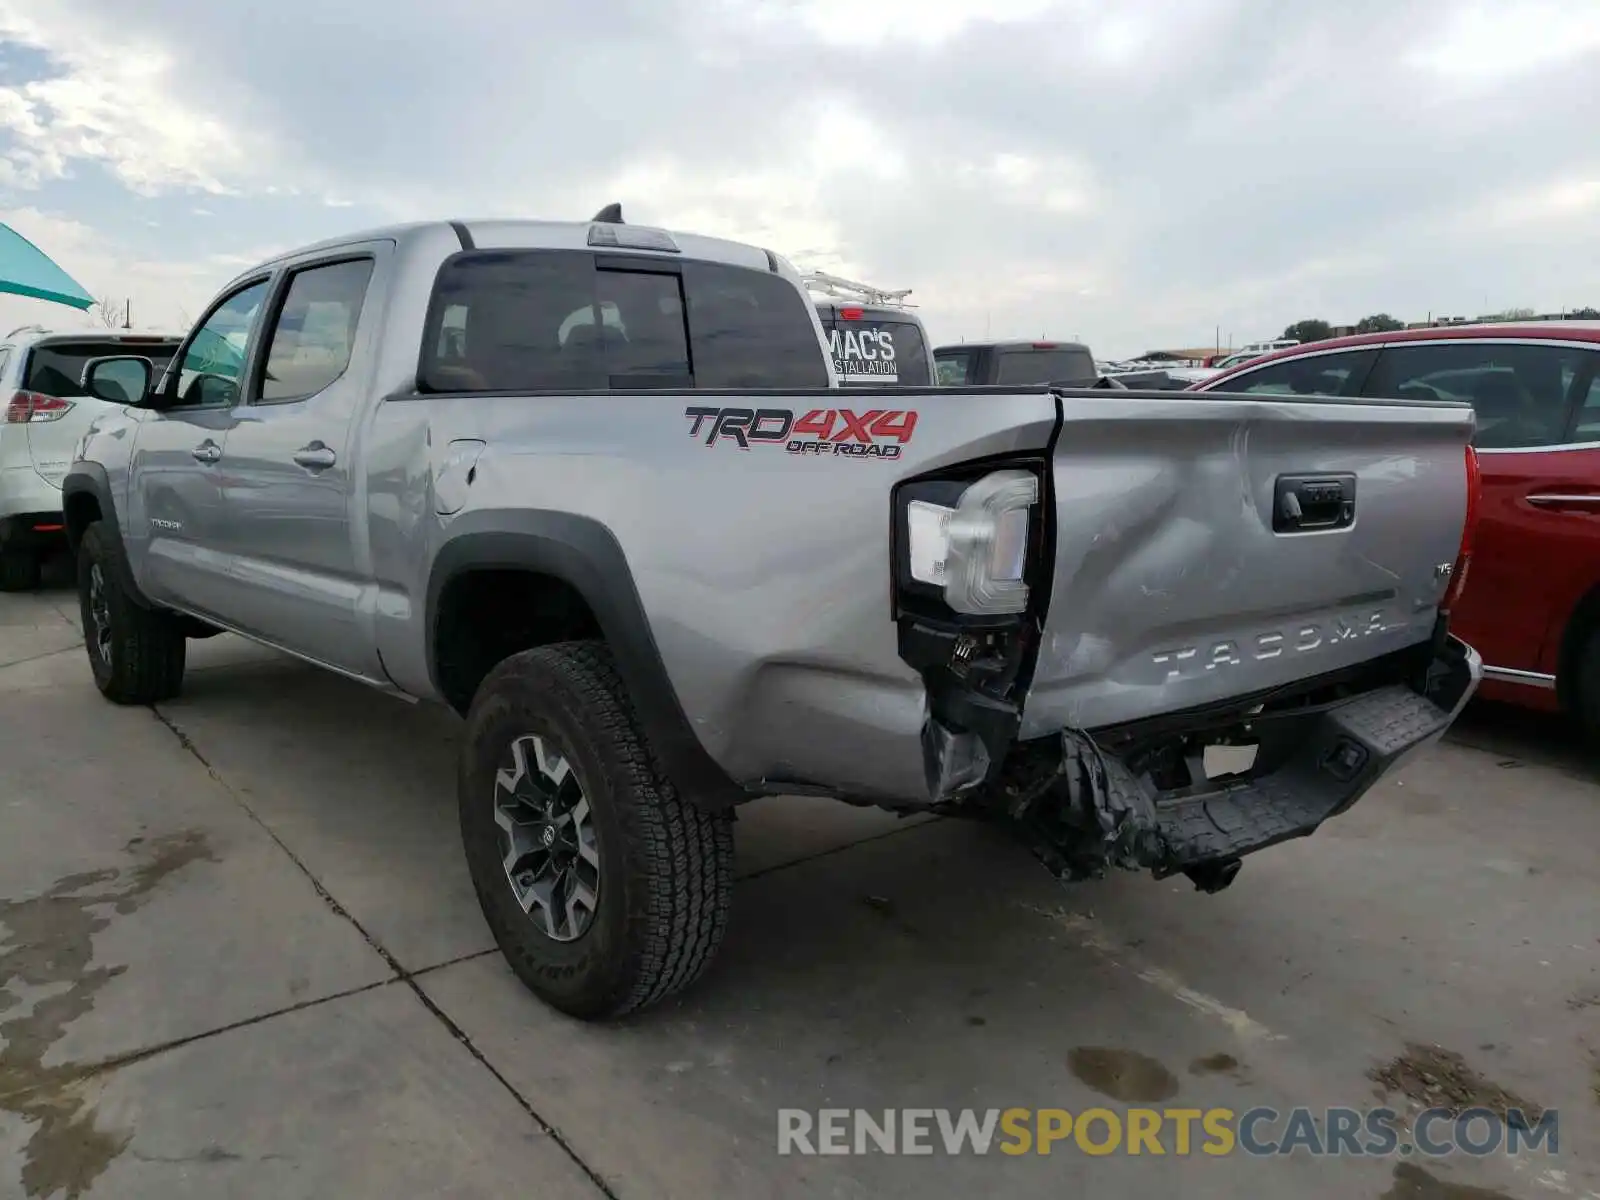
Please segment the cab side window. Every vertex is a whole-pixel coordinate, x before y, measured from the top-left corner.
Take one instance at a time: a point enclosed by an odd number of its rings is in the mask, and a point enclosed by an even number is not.
[[[226,407],[236,403],[249,346],[267,291],[267,280],[261,280],[236,291],[215,309],[185,347],[173,383],[173,403],[183,407]]]
[[[1579,400],[1575,418],[1573,432],[1569,440],[1574,443],[1600,443],[1600,369],[1591,368],[1593,372],[1589,385]],[[1600,362],[1600,353],[1590,352],[1594,359]]]
[[[955,352],[942,352],[936,355],[937,385],[942,386],[965,386],[970,379],[974,355],[969,351],[957,351]]]
[[[1355,394],[1378,352],[1368,349],[1295,358],[1274,362],[1217,384],[1214,389],[1221,392],[1264,395],[1303,396],[1347,396]]]
[[[1538,448],[1561,444],[1565,440],[1570,388],[1586,363],[1587,351],[1558,345],[1516,344],[1461,339],[1454,342],[1385,346],[1365,388],[1367,395],[1400,399],[1463,401],[1472,404],[1478,421],[1473,444],[1484,449]]]
[[[265,403],[307,398],[327,388],[343,374],[349,364],[360,314],[374,265],[372,259],[358,259],[301,269],[291,274],[286,296],[270,335],[260,398]]]

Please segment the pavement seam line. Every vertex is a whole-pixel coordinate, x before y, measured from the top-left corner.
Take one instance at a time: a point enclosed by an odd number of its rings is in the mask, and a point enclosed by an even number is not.
[[[906,834],[924,828],[931,828],[946,819],[937,816],[932,819],[891,829],[841,845],[829,848],[804,857],[762,868],[747,874],[736,876],[735,885],[758,879],[885,839]]]
[[[337,900],[315,875],[208,760],[189,736],[153,703],[149,708],[155,719],[167,729],[233,801],[278,847],[307,879],[330,910],[348,922],[389,967],[395,977],[388,982],[400,982],[409,988],[420,1002],[513,1099],[538,1128],[560,1148],[608,1200],[619,1200],[617,1194],[598,1171],[585,1161],[558,1128],[539,1114],[533,1105],[487,1057],[475,1044],[470,1037],[426,992],[410,971]],[[435,964],[437,969],[451,964]]]
[[[252,1027],[276,1018],[300,1012],[402,982],[392,978],[386,978],[247,1017],[224,1025],[126,1052],[88,1063],[72,1064],[71,1079],[76,1082],[90,1079],[214,1037]],[[30,1088],[22,1088],[6,1094],[6,1098],[26,1093]]]
[[[0,670],[27,664],[63,654],[83,649],[84,643],[80,641],[62,648],[33,655],[16,660],[0,663]]]

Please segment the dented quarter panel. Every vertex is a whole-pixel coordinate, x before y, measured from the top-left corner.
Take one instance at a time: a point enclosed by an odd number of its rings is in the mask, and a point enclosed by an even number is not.
[[[1053,462],[1057,532],[1052,594],[1036,672],[1024,710],[1021,737],[1041,736],[1066,727],[1089,729],[1222,700],[1342,668],[1427,639],[1459,545],[1466,510],[1464,451],[1474,425],[1468,406],[1419,406],[1316,399],[1075,392],[1062,395],[1064,421]],[[1343,472],[1357,475],[1355,522],[1345,529],[1278,534],[1273,528],[1274,483],[1281,474]]]
[[[853,389],[801,395],[614,394],[603,397],[439,397],[381,405],[372,438],[371,511],[407,522],[404,534],[385,521],[374,524],[375,569],[385,586],[377,617],[384,663],[407,691],[430,687],[414,626],[430,562],[455,520],[485,509],[540,509],[583,514],[607,526],[623,550],[671,683],[704,748],[739,783],[806,782],[860,797],[916,801],[927,796],[920,740],[926,705],[922,679],[899,658],[891,604],[890,495],[896,482],[929,469],[987,455],[1045,449],[1057,422],[1055,399],[1045,389],[964,393],[906,389]],[[685,416],[687,407],[834,410],[916,412],[915,431],[894,459],[789,453],[783,443],[741,449],[731,437],[706,445],[711,424]],[[471,487],[452,491],[453,515],[415,505],[417,471],[443,468],[462,440],[483,441]]]

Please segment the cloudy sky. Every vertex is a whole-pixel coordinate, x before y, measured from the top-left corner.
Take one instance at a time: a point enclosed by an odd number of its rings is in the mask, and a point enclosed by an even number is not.
[[[39,243],[94,294],[132,298],[135,323],[177,324],[197,315],[215,288],[251,261],[307,241],[404,218],[487,215],[585,216],[618,199],[629,219],[756,241],[808,264],[914,292],[935,339],[1078,335],[1109,356],[1155,347],[1268,337],[1301,316],[1346,322],[1383,309],[1403,318],[1600,303],[1600,0],[586,0],[272,0],[0,0],[0,218]],[[70,310],[0,297],[0,322],[74,322]]]

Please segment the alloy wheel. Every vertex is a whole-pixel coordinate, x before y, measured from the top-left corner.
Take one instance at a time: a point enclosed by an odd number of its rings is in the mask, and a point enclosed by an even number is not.
[[[567,759],[542,736],[527,733],[512,740],[494,784],[494,818],[500,832],[505,873],[518,903],[545,935],[558,942],[574,942],[592,926],[597,910],[600,882],[600,861],[588,800]]]

